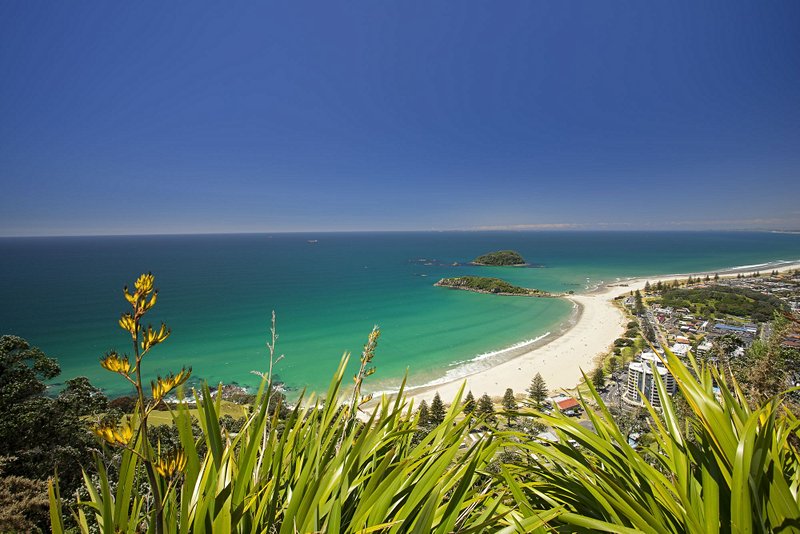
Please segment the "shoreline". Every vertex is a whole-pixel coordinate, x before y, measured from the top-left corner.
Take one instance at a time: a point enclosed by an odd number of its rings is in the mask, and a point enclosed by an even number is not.
[[[492,353],[510,356],[506,360],[490,367],[447,380],[446,376],[425,384],[407,387],[404,393],[409,400],[430,402],[437,391],[445,402],[449,402],[465,382],[465,392],[471,390],[476,397],[486,393],[493,397],[501,397],[506,388],[512,388],[517,395],[524,393],[536,373],[540,372],[550,391],[576,388],[582,379],[581,370],[590,374],[598,357],[607,352],[615,341],[625,330],[626,317],[613,303],[614,299],[629,292],[643,289],[646,282],[669,281],[692,277],[718,274],[722,277],[762,270],[781,272],[800,268],[800,259],[741,266],[705,272],[643,276],[601,284],[583,293],[559,296],[573,303],[575,310],[555,335],[548,333],[521,346],[513,346]],[[397,392],[384,392],[391,396]]]

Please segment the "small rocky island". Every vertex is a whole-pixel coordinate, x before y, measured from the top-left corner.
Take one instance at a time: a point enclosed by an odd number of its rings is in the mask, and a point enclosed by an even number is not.
[[[523,257],[517,252],[512,250],[503,250],[488,253],[480,256],[473,260],[471,263],[475,265],[492,266],[523,266],[527,264]]]
[[[501,279],[495,278],[471,276],[462,276],[464,277],[444,278],[433,284],[436,286],[482,293],[501,295],[523,296],[546,297],[552,296],[548,293],[537,289],[531,289],[513,285]]]

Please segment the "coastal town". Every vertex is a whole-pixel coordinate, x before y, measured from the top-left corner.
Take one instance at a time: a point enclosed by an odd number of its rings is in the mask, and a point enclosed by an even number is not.
[[[723,274],[718,273],[645,281],[641,288],[616,296],[612,302],[626,318],[624,334],[615,339],[609,352],[597,356],[597,364],[588,378],[627,435],[631,446],[647,445],[650,426],[645,406],[660,410],[663,402],[658,391],[666,393],[674,403],[678,389],[676,381],[664,363],[666,350],[690,366],[690,360],[727,369],[745,380],[750,367],[757,365],[751,353],[764,347],[774,346],[792,361],[800,361],[800,326],[789,319],[800,310],[800,269],[780,271]],[[464,411],[497,420],[494,415],[528,406],[546,413],[559,411],[591,429],[592,425],[576,395],[587,387],[585,383],[574,390],[549,389],[538,372],[524,391],[507,388],[504,398],[484,396],[475,409],[472,390],[468,391]],[[525,432],[544,443],[556,443],[560,438],[545,424],[531,424],[529,419]],[[779,375],[775,383],[788,388],[800,382],[800,374],[796,367],[783,365],[773,369]],[[429,407],[422,395],[422,411],[427,421]],[[433,404],[442,403],[438,392],[433,398]],[[656,375],[663,385],[662,391],[656,386]]]
[[[617,339],[612,350],[602,361],[595,372],[595,384],[608,404],[617,407],[621,419],[627,419],[632,414],[642,415],[641,409],[648,403],[657,410],[662,404],[655,381],[658,374],[667,394],[672,397],[677,393],[676,381],[663,362],[666,349],[686,363],[691,359],[747,373],[747,366],[757,365],[749,353],[771,344],[793,361],[800,361],[800,327],[792,317],[800,308],[800,270],[793,269],[780,273],[775,270],[768,273],[739,273],[722,277],[717,274],[662,281],[646,282],[644,288],[617,299],[630,320],[625,336]],[[778,383],[787,388],[800,383],[800,374],[795,366],[783,366],[774,368]],[[636,442],[641,437],[641,432],[631,432],[631,441]]]

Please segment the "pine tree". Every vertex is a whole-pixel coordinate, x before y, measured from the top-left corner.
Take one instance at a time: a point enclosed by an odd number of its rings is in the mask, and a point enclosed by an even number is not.
[[[650,281],[646,281],[644,288],[645,293],[649,293],[651,290],[651,286],[649,282]]]
[[[705,281],[708,282],[710,281],[710,276],[707,274],[705,278]]]
[[[527,391],[530,399],[535,403],[537,407],[541,406],[548,396],[548,390],[545,382],[540,373],[537,373],[534,377]]]
[[[494,406],[492,401],[488,394],[483,394],[480,398],[478,402],[477,413],[488,421],[494,421],[495,417]]]
[[[511,425],[513,417],[512,412],[517,409],[517,404],[513,390],[511,388],[507,388],[504,394],[502,401],[502,405],[506,413],[507,421],[508,425]]]
[[[645,321],[645,325],[643,331],[644,336],[650,343],[655,343],[657,339],[656,334],[654,330],[649,321]]]
[[[466,414],[470,414],[474,412],[476,407],[476,403],[473,394],[470,389],[467,394],[464,400],[463,405],[463,410]]]
[[[596,389],[602,389],[605,385],[605,373],[602,366],[598,366],[593,373],[591,379],[593,384]]]
[[[436,425],[440,424],[444,421],[445,417],[445,409],[441,399],[439,393],[437,392],[434,397],[431,404],[430,409],[430,422]]]
[[[427,403],[423,400],[420,404],[418,411],[418,426],[427,426],[430,422],[430,416],[429,409]]]
[[[635,295],[635,305],[634,310],[637,315],[642,315],[644,312],[644,307],[641,294],[639,290],[636,290]]]
[[[662,282],[662,281],[659,280],[656,284],[656,289],[657,291],[661,291],[662,290],[664,286]]]
[[[718,281],[719,279],[719,274],[717,273],[715,273],[714,278],[715,281]]]

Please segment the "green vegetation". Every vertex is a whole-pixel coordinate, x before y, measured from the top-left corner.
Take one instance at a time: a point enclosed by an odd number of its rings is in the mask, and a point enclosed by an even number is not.
[[[522,510],[557,509],[560,513],[549,525],[562,531],[649,532],[665,533],[694,532],[795,532],[800,524],[800,506],[796,490],[800,481],[800,456],[796,436],[800,423],[792,412],[786,412],[778,396],[752,410],[739,388],[715,368],[702,366],[691,360],[689,368],[667,350],[666,366],[675,378],[690,414],[685,425],[679,418],[661,380],[656,380],[664,410],[659,412],[647,405],[647,413],[653,422],[653,444],[643,450],[632,447],[589,380],[590,395],[580,400],[594,427],[594,432],[560,413],[539,416],[562,440],[552,446],[521,439],[518,447],[522,454],[533,461],[507,467],[509,486]],[[578,447],[568,444],[567,439],[576,440]],[[719,386],[719,397],[713,390]]]
[[[181,398],[180,373],[151,382],[152,400],[139,395],[133,415],[118,422],[102,421],[93,428],[102,445],[93,473],[85,472],[85,495],[76,505],[63,498],[59,477],[48,482],[51,528],[57,534],[65,532],[70,517],[80,532],[389,532],[652,532],[659,533],[796,531],[800,525],[800,452],[797,438],[800,424],[785,393],[759,400],[748,399],[730,374],[690,359],[687,366],[667,350],[665,364],[681,390],[674,403],[657,378],[663,409],[658,412],[649,405],[635,417],[636,426],[614,418],[587,376],[579,401],[593,429],[555,410],[552,415],[528,408],[517,409],[510,389],[502,403],[519,421],[519,432],[497,426],[492,400],[485,394],[476,402],[476,417],[464,417],[460,391],[447,409],[438,394],[416,412],[401,390],[393,400],[384,397],[365,413],[370,396],[361,394],[364,381],[370,375],[380,333],[376,326],[367,339],[351,391],[342,387],[349,355],[343,357],[324,398],[304,397],[290,411],[273,408],[282,402],[271,387],[275,336],[263,379],[248,416],[237,421],[223,416],[220,395],[214,400],[206,384],[195,395],[197,422],[183,403],[170,410],[174,426],[148,427],[150,441],[143,437],[154,406],[173,388]],[[112,352],[102,360],[102,366],[130,380],[141,393],[140,365],[154,343],[166,339],[167,330],[138,327],[153,284],[145,280],[131,297],[134,323],[120,322],[142,349],[133,362]],[[84,381],[72,382],[65,402],[93,403]],[[548,393],[543,378],[537,374],[528,393],[538,405]],[[651,433],[634,447],[628,443],[630,429],[647,426]],[[545,444],[534,436],[549,428],[559,441]],[[12,486],[26,496],[37,492],[36,483]],[[31,498],[30,509],[42,508]],[[0,490],[0,503],[9,497]]]
[[[713,316],[730,315],[749,319],[758,322],[770,321],[776,311],[787,311],[786,305],[779,299],[771,295],[767,295],[744,288],[736,288],[716,285],[704,288],[680,289],[667,289],[662,293],[661,302],[663,306],[684,307],[701,316]]]
[[[506,388],[502,401],[502,405],[507,419],[507,423],[510,427],[514,418],[513,412],[517,411],[518,406],[514,392],[512,388]]]
[[[474,412],[476,408],[476,402],[473,395],[472,391],[470,389],[465,397],[463,404],[462,409],[465,414],[470,414]]]
[[[533,402],[536,407],[541,407],[548,396],[549,392],[545,382],[541,374],[537,372],[533,378],[531,384],[527,390],[529,399]]]
[[[525,288],[513,285],[501,279],[496,278],[469,276],[463,276],[464,277],[446,278],[442,279],[433,285],[440,287],[445,287],[476,292],[504,295],[539,296],[548,296],[549,294],[541,290]]]
[[[47,500],[45,481],[57,470],[60,474],[65,491],[71,496],[83,481],[81,465],[91,465],[94,440],[83,423],[87,420],[98,420],[107,409],[107,398],[84,377],[67,380],[63,391],[55,398],[46,396],[45,380],[51,380],[61,373],[57,362],[23,339],[15,336],[0,336],[0,446],[0,532],[47,530],[48,513],[41,505]]]
[[[731,336],[718,338],[717,342],[722,354],[721,360],[725,362],[749,399],[754,406],[767,402],[782,392],[800,383],[800,349],[784,346],[783,342],[788,332],[800,330],[800,325],[796,319],[778,315],[772,323],[771,334],[767,339],[756,339],[745,352],[743,357],[729,360],[728,356],[741,342],[737,337]],[[800,396],[796,390],[787,395],[789,400],[796,408],[800,403]]]
[[[518,252],[511,250],[504,250],[488,253],[480,256],[474,259],[472,263],[477,265],[496,266],[517,266],[526,265],[526,261],[524,259]]]
[[[482,418],[487,421],[494,422],[495,418],[495,414],[493,401],[488,394],[483,394],[478,401],[477,410],[477,414]]]

